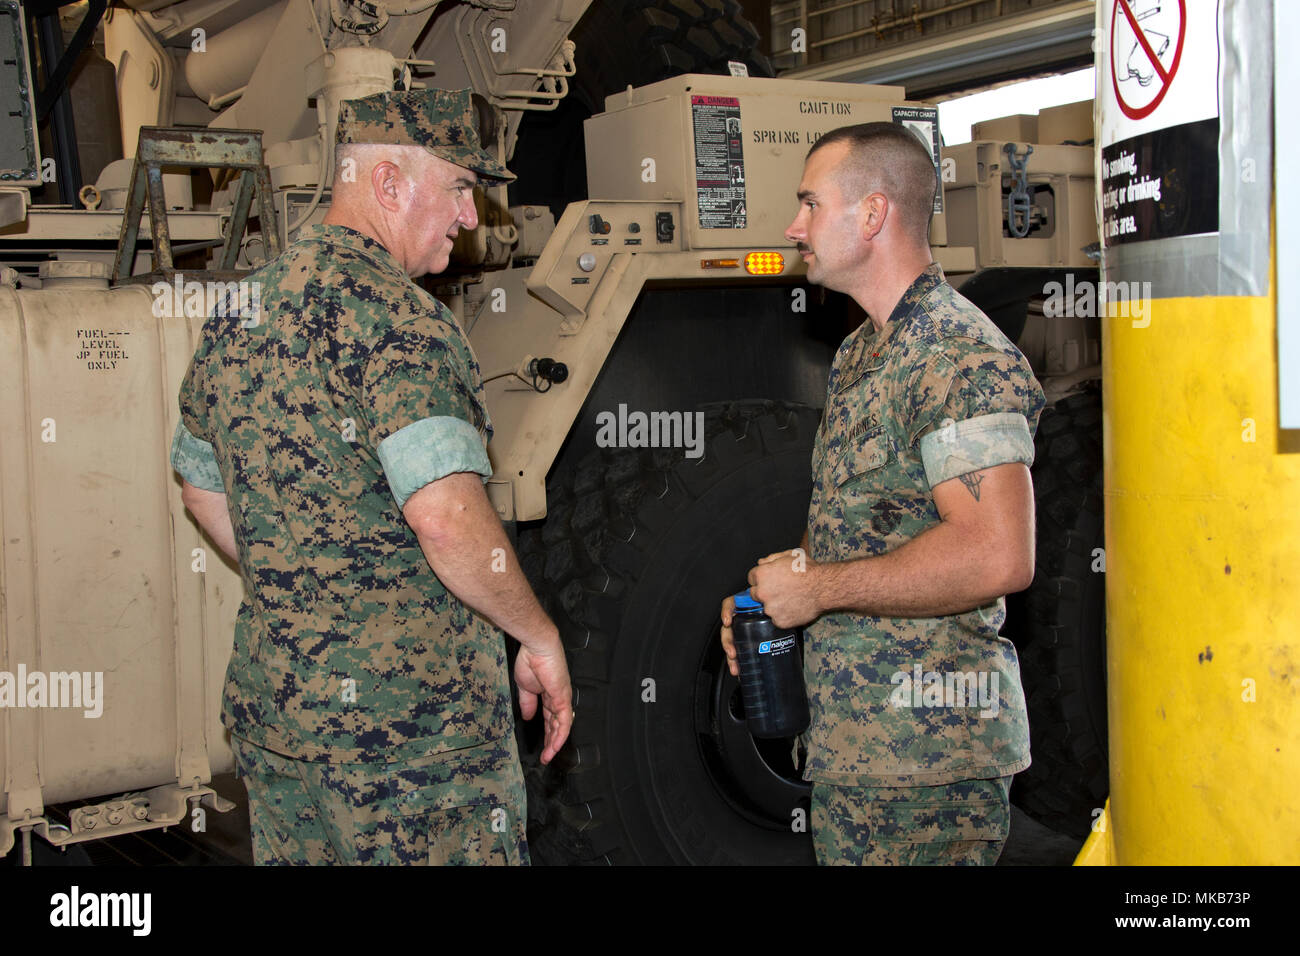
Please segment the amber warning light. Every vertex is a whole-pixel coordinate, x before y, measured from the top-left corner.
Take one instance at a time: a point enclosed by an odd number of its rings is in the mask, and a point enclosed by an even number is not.
[[[745,258],[745,268],[748,273],[754,275],[776,275],[783,273],[784,263],[784,257],[781,253],[773,252],[751,252]]]

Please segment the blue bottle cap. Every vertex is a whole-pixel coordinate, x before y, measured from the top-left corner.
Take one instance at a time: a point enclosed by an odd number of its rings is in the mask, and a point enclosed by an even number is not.
[[[737,613],[756,611],[763,612],[763,605],[752,597],[748,589],[734,595],[735,609]]]

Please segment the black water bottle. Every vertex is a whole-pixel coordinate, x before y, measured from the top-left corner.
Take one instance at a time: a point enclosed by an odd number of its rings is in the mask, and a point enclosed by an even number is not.
[[[747,590],[734,595],[735,609],[731,627],[736,648],[742,697],[749,731],[753,736],[761,738],[783,738],[800,734],[808,727],[810,717],[803,679],[799,629],[779,629],[764,612],[762,604],[752,598]]]

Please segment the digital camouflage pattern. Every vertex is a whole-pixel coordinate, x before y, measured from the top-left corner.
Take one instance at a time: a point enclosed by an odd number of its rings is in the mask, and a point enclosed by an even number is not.
[[[528,865],[525,787],[513,733],[486,744],[409,761],[401,765],[348,764],[296,761],[232,736],[238,771],[248,788],[254,863],[265,865]]]
[[[1015,461],[1033,463],[1032,435],[1044,404],[1043,393],[1023,356],[976,307],[947,285],[937,264],[932,264],[910,286],[879,333],[868,320],[840,346],[829,377],[826,410],[813,448],[813,488],[808,521],[810,557],[819,562],[845,561],[890,552],[941,520],[930,491],[934,484],[982,468]],[[841,613],[825,615],[805,628],[805,674],[811,714],[805,778],[845,786],[935,786],[969,778],[1011,775],[1030,765],[1028,724],[1015,647],[998,633],[1006,615],[1002,599],[970,612],[929,619],[892,619]],[[982,676],[991,707],[959,697],[903,696],[902,676],[932,674]]]
[[[815,852],[819,865],[995,865],[1000,856],[1011,827],[1009,796],[1011,777],[967,780],[942,786],[907,788],[841,787],[818,782],[812,786],[810,821]]]
[[[414,284],[380,243],[342,226],[309,227],[285,253],[244,281],[261,285],[261,309],[254,319],[217,311],[208,320],[180,392],[181,421],[173,444],[172,465],[196,486],[227,493],[244,587],[224,693],[223,722],[233,734],[290,757],[346,763],[407,760],[496,740],[513,730],[504,635],[447,591],[434,575],[399,507],[421,485],[455,472],[492,473],[484,445],[491,433],[477,361],[451,312]]]
[[[482,149],[473,122],[473,113],[469,89],[451,91],[428,89],[377,93],[363,98],[341,101],[336,138],[338,144],[386,144],[421,146],[439,157],[496,181],[511,181],[516,177]]]

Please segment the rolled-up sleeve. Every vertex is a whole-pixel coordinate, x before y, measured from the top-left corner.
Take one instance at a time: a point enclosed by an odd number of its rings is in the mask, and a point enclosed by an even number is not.
[[[189,484],[206,491],[225,493],[224,483],[212,444],[192,435],[182,421],[178,421],[170,452],[170,464]]]
[[[451,343],[460,333],[438,314],[428,314],[389,329],[372,351],[365,368],[365,394],[368,437],[377,454],[396,503],[401,508],[409,497],[426,485],[456,472],[475,472],[486,480],[492,473],[483,435],[488,431],[486,411],[475,397],[477,382],[475,374]]]
[[[1024,357],[1012,346],[1002,349],[974,339],[956,338],[944,341],[944,348],[925,363],[912,387],[913,402],[909,430],[922,458],[926,479],[930,487],[971,472],[1017,461],[1031,467],[1034,459],[1033,436],[1045,402],[1043,392]]]
[[[226,491],[213,444],[203,436],[208,435],[208,408],[205,372],[213,340],[209,337],[207,326],[181,384],[178,396],[179,417],[170,450],[170,464],[189,484],[206,491],[222,493]]]
[[[379,457],[394,498],[400,509],[411,495],[427,484],[454,473],[474,472],[485,478],[492,476],[492,468],[480,435],[467,421],[449,416],[435,416],[412,423],[385,438],[378,447]]]
[[[927,481],[932,488],[943,482],[977,470],[1018,461],[1031,467],[1034,459],[1034,448],[1027,421],[1022,413],[1003,412],[979,416],[958,422],[950,422],[922,437],[920,447]]]

